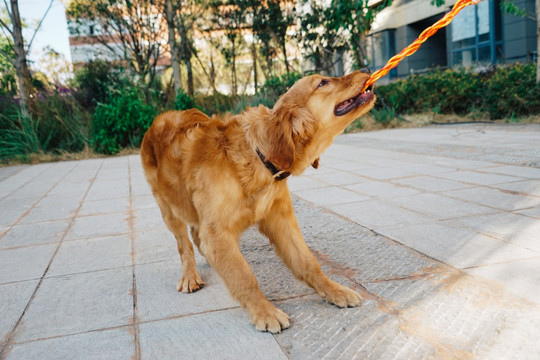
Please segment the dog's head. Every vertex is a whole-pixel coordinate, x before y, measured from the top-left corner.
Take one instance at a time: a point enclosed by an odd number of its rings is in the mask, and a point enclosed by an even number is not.
[[[321,153],[330,145],[334,137],[341,133],[351,122],[368,112],[373,107],[375,99],[371,85],[364,93],[362,90],[370,75],[362,71],[359,71],[337,78],[314,75],[300,79],[283,95],[279,99],[272,110],[268,135],[271,145],[267,159],[283,170],[290,170],[295,162],[301,160],[299,167],[303,169],[318,158]]]

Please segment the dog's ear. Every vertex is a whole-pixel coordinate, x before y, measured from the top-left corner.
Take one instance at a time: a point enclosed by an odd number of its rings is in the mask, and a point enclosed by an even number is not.
[[[270,149],[268,154],[266,154],[267,160],[271,162],[281,170],[289,170],[292,166],[295,159],[295,144],[292,137],[292,123],[294,115],[294,110],[284,106],[280,106],[272,111],[267,133],[270,145]]]

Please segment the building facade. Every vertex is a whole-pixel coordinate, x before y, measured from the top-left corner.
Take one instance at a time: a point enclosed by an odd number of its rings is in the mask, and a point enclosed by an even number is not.
[[[390,74],[389,78],[404,77],[412,73],[421,73],[433,68],[443,68],[462,67],[473,68],[494,64],[525,63],[537,60],[537,45],[536,22],[529,17],[519,17],[503,12],[500,7],[500,0],[485,0],[474,6],[468,6],[462,10],[446,28],[441,29],[421,46],[416,53],[402,61]],[[378,14],[368,37],[368,56],[370,60],[370,67],[375,70],[384,66],[389,58],[397,53],[414,41],[424,29],[432,25],[451,9],[456,0],[447,1],[443,6],[430,5],[429,0],[398,0]],[[515,4],[530,14],[535,14],[535,0],[516,0]]]

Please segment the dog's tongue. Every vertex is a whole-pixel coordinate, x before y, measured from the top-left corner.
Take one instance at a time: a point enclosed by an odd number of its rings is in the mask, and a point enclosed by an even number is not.
[[[338,105],[335,110],[340,113],[345,112],[347,108],[354,106],[354,99],[350,99]]]

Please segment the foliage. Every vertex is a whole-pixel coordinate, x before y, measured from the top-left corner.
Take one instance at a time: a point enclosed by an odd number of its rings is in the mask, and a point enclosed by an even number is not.
[[[98,104],[95,110],[92,126],[92,138],[91,142],[95,150],[100,153],[109,154],[114,154],[126,147],[138,147],[140,144],[144,135],[157,113],[157,111],[153,105],[146,103],[144,94],[135,87],[126,87],[115,91],[109,102]]]
[[[240,113],[250,107],[256,107],[262,105],[267,107],[272,108],[277,98],[270,97],[264,94],[259,93],[252,96],[248,96],[246,95],[238,97],[234,107],[233,113]]]
[[[280,95],[284,93],[298,80],[303,76],[299,73],[295,72],[291,72],[291,73],[280,76],[270,76],[263,85],[260,91],[268,96],[273,97],[277,100]]]
[[[371,112],[371,114],[375,122],[379,123],[384,126],[388,126],[396,117],[396,111],[394,107],[382,107],[384,108],[374,109]]]
[[[14,102],[2,102],[1,105],[4,110],[0,116],[0,157],[24,156],[28,154],[52,151],[65,151],[74,152],[82,150],[87,142],[88,115],[69,94],[64,92],[42,93],[36,94],[36,111],[31,117],[23,115]]]
[[[42,96],[37,95],[36,108],[34,116],[39,122],[39,135],[42,142],[44,151],[64,151],[75,152],[80,151],[84,148],[88,141],[88,135],[89,113],[81,107],[71,94],[71,90],[66,88],[60,88],[54,92],[46,94]]]
[[[197,107],[196,106],[195,101],[187,94],[182,90],[184,89],[179,89],[175,101],[175,109],[178,110],[186,110]]]
[[[160,38],[165,30],[165,19],[161,16],[155,16],[156,10],[163,14],[163,2],[151,0],[71,0],[68,5],[66,13],[74,20],[74,31],[80,35],[87,35],[87,28],[92,27],[95,33],[94,39],[107,49],[108,55],[127,62],[129,69],[135,73],[143,83],[143,91],[148,91],[147,84],[151,84],[156,74],[157,62],[164,50],[162,42]],[[111,47],[110,39],[111,36],[119,40]]]
[[[412,75],[406,80],[400,80],[389,85],[376,87],[378,93],[383,99],[383,101],[389,102],[401,113],[417,113],[429,111],[434,111],[438,113],[450,113],[465,114],[470,111],[477,99],[477,92],[480,86],[480,81],[477,74],[467,72],[463,69],[457,71],[451,70],[435,70],[425,75]]]
[[[195,101],[196,107],[206,114],[210,116],[210,115],[223,113],[231,111],[234,107],[234,97],[225,95],[218,92],[208,96],[202,95],[196,96]]]
[[[540,114],[540,84],[536,82],[536,66],[533,64],[517,64],[510,67],[500,67],[485,84],[484,90],[481,95],[483,99],[482,107],[490,114],[491,118],[501,118],[513,116],[521,116],[531,114]]]
[[[109,63],[102,60],[96,60],[94,61],[90,61],[81,68],[76,70],[72,84],[72,85],[78,89],[75,95],[78,101],[86,108],[92,109],[99,103],[107,101],[109,94],[108,89],[118,81],[118,74],[113,71],[113,66]]]
[[[19,156],[23,156],[29,154],[42,152],[45,144],[40,143],[39,128],[39,122],[29,117],[23,116],[18,109],[14,109],[14,111],[0,115],[0,126],[2,130],[0,133],[0,158],[11,158]]]
[[[456,70],[436,70],[424,75],[414,75],[405,80],[399,80],[391,84],[375,87],[376,91],[379,97],[377,107],[380,108],[385,104],[394,108],[397,114],[406,114],[428,112],[434,112],[444,114],[459,114],[463,115],[473,112],[488,112],[492,120],[512,115],[517,116],[540,113],[540,85],[535,83],[535,64],[524,65],[516,64],[511,66],[502,67],[482,73],[474,73],[464,69]]]
[[[11,95],[15,94],[17,88],[16,81],[16,72],[15,68],[11,62],[4,56],[0,52],[0,95]],[[11,54],[13,51],[12,47],[6,42],[7,41],[0,36],[0,50],[7,54]]]
[[[364,46],[362,40],[365,34],[369,31],[377,13],[392,4],[392,0],[384,0],[371,7],[368,0],[355,1],[343,0],[331,0],[329,4],[315,0],[302,0],[304,6],[308,5],[309,10],[301,17],[299,36],[301,46],[315,65],[316,70],[328,72],[333,68],[335,54],[347,50],[352,50],[356,69],[365,66],[365,55],[362,50]]]

